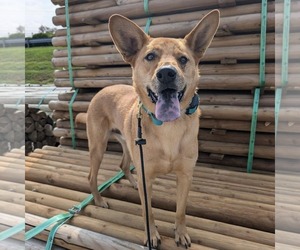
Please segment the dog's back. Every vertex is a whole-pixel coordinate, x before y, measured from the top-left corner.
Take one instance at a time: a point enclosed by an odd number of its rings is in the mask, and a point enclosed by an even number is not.
[[[112,126],[107,129],[113,130],[111,129],[117,129],[123,131],[123,127],[119,127],[115,124],[120,124],[119,121],[123,121],[130,111],[133,107],[138,98],[136,93],[133,87],[128,85],[116,85],[110,86],[105,88],[97,93],[95,97],[92,100],[89,106],[87,116],[87,121],[90,119],[95,119],[96,116],[102,119],[107,119],[110,125]],[[90,122],[93,124],[95,122]],[[98,127],[99,129],[102,127]]]
[[[121,110],[125,107],[131,106],[138,98],[136,93],[133,87],[129,85],[115,85],[104,88],[95,95],[90,104],[87,113],[80,113],[76,115],[75,122],[77,124],[86,124],[87,122],[88,116],[96,116],[100,114],[108,117],[109,118],[113,118],[111,111],[120,106]],[[117,116],[121,115],[118,111]],[[114,109],[108,109],[109,106]]]

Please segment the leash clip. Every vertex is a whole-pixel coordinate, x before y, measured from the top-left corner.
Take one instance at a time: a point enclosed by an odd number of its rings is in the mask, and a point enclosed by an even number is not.
[[[138,145],[145,145],[146,143],[146,139],[143,139],[142,136],[142,128],[141,124],[142,114],[141,108],[142,110],[142,105],[141,101],[139,101],[138,108],[138,115],[137,113],[138,124],[137,139],[135,139],[135,144]]]
[[[138,109],[137,119],[141,119],[142,117],[142,110],[141,112],[142,106],[142,102],[140,101],[139,100]]]

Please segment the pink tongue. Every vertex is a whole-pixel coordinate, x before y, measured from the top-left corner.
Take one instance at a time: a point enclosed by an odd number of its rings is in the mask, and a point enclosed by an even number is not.
[[[178,95],[176,91],[169,92],[168,90],[158,95],[158,100],[156,104],[155,113],[156,118],[164,122],[167,122],[172,121],[180,117],[180,106],[178,98]]]

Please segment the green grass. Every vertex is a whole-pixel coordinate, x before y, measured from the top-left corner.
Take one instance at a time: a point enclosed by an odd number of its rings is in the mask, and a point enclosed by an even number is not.
[[[25,72],[25,48],[21,47],[15,47],[11,48],[0,48],[0,83],[19,84],[24,84]]]
[[[54,48],[50,46],[48,47],[40,47],[26,48],[25,51],[25,77],[26,83],[35,84],[53,84],[54,78],[53,74],[54,70],[54,68],[52,65],[51,61],[53,53]]]
[[[22,47],[4,48],[0,48],[0,83],[17,84],[22,84],[26,83],[35,84],[53,84],[54,78],[53,74],[54,70],[51,61],[54,48],[50,46],[48,47],[42,47],[26,48]]]

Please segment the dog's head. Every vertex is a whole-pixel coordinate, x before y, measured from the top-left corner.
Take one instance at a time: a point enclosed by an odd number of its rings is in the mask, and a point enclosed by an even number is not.
[[[185,110],[189,105],[193,97],[198,84],[199,77],[198,64],[200,60],[209,46],[217,30],[219,23],[220,15],[218,10],[213,10],[202,18],[200,22],[195,26],[193,30],[182,39],[166,38],[151,38],[133,22],[126,18],[120,15],[114,15],[110,17],[109,24],[109,29],[114,43],[126,62],[130,63],[133,69],[133,84],[142,102],[150,111],[154,113],[159,120],[166,121],[171,121],[177,119]]]

